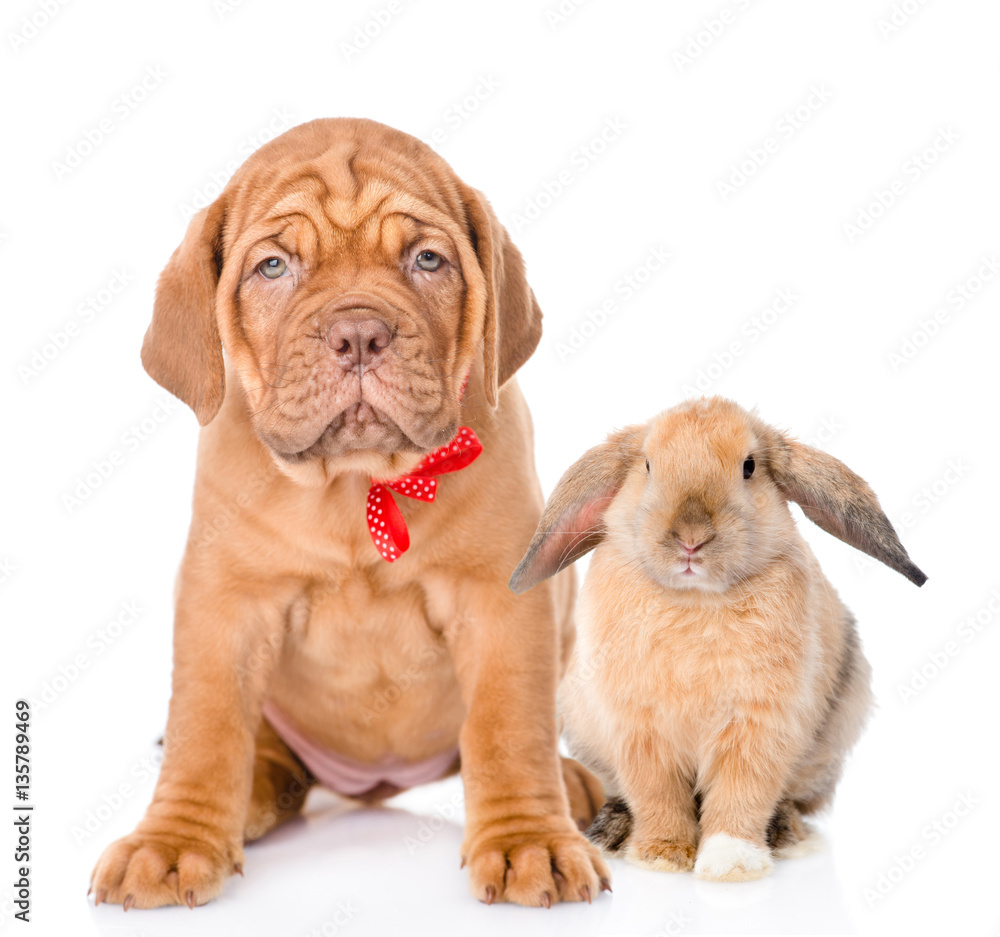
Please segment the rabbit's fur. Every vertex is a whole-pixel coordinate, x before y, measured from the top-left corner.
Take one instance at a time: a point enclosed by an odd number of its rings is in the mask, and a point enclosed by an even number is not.
[[[786,502],[793,499],[822,528],[888,564],[920,586],[927,577],[911,562],[868,485],[836,459],[787,437],[728,400],[704,397],[665,411],[646,425],[627,427],[587,453],[559,480],[532,543],[510,583],[520,593],[595,548],[579,606],[577,646],[560,691],[560,709],[570,750],[604,782],[609,799],[587,834],[612,854],[621,853],[641,865],[725,880],[758,878],[772,866],[771,850],[791,847],[806,835],[802,817],[829,804],[847,752],[858,738],[871,708],[870,669],[860,647],[853,617],[841,602],[794,523]]]

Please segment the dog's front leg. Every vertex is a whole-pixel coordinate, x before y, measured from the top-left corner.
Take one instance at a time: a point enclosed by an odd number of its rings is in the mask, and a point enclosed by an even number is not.
[[[280,652],[284,631],[279,606],[261,586],[221,585],[225,578],[217,574],[210,578],[187,569],[182,571],[175,618],[173,688],[164,743],[164,759],[151,806],[134,832],[107,847],[92,873],[91,885],[96,902],[111,902],[141,909],[183,903],[193,907],[218,896],[228,876],[241,870],[243,830],[251,788],[255,734],[267,681]]]
[[[582,836],[570,815],[558,751],[555,706],[559,643],[549,584],[517,598],[502,584],[464,583],[461,589],[460,625],[450,641],[466,708],[460,743],[466,810],[466,831],[462,850],[463,864],[469,864],[471,893],[487,903],[504,900],[532,906],[548,906],[557,901],[591,900],[610,880],[610,872],[596,849]]]

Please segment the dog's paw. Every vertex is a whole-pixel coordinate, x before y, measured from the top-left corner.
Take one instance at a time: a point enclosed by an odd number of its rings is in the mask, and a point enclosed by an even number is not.
[[[695,874],[700,878],[717,881],[746,881],[758,879],[767,874],[773,867],[773,861],[770,850],[764,846],[720,833],[708,837],[703,841],[694,866]]]
[[[625,855],[626,861],[643,868],[659,871],[674,872],[690,872],[695,865],[696,846],[692,843],[663,838],[647,838],[636,840],[629,845]]]
[[[605,801],[604,789],[599,779],[578,762],[569,758],[561,757],[562,775],[570,807],[570,814],[581,830],[585,830],[591,825]]]
[[[153,908],[166,905],[185,904],[192,908],[207,902],[219,894],[229,876],[242,870],[243,855],[240,846],[218,846],[184,837],[167,834],[151,835],[136,832],[115,842],[105,849],[91,875],[91,891],[96,905],[103,903],[122,904],[127,912],[130,908]]]
[[[467,839],[463,852],[463,863],[469,866],[470,888],[473,895],[487,904],[504,901],[530,906],[548,907],[559,901],[591,901],[603,889],[610,890],[610,872],[596,848],[583,837],[569,818],[551,817],[523,821],[527,829],[511,832],[508,824],[496,824]]]

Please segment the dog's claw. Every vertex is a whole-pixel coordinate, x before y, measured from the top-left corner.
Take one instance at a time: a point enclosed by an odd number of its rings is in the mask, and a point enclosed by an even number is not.
[[[495,887],[491,884],[486,886],[486,899],[485,903],[488,905],[492,905],[496,898],[496,891]]]
[[[609,880],[605,878],[601,878],[601,887],[602,891],[608,891],[610,894],[612,891],[611,885]]]
[[[460,869],[464,869],[465,865],[466,867],[467,860],[465,856],[461,857]]]
[[[541,900],[542,904],[545,908],[550,909],[551,907],[551,896],[547,891],[542,893]]]
[[[193,890],[188,890],[186,893],[186,903],[190,909],[195,909],[195,896]]]
[[[241,875],[239,876],[244,877],[244,872],[242,863],[235,863],[233,869],[233,873]]]
[[[88,889],[87,896],[89,897],[91,894],[93,890],[93,886],[91,885]]]
[[[95,908],[101,904],[106,898],[106,891],[103,889],[99,889],[95,896]]]
[[[591,893],[589,888],[590,887],[586,885],[582,887],[580,894],[583,899],[589,904],[591,904]]]
[[[123,902],[123,911],[126,912],[134,903],[134,896],[130,894],[127,894]]]

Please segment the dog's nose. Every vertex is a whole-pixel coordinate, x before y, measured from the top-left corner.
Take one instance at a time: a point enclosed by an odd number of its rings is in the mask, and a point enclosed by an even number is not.
[[[393,341],[388,325],[378,318],[341,318],[334,323],[327,332],[327,342],[333,350],[341,367],[349,371],[359,368],[370,369],[378,367],[382,360],[382,352]]]

